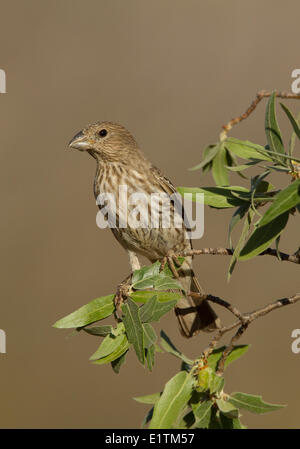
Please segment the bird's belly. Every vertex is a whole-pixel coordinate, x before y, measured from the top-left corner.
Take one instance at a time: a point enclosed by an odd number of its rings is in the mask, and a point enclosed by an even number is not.
[[[124,248],[131,250],[146,257],[150,260],[155,260],[160,259],[166,255],[171,250],[178,253],[191,248],[189,238],[187,237],[185,229],[181,228],[132,228],[128,227],[126,228],[116,228],[112,231]]]

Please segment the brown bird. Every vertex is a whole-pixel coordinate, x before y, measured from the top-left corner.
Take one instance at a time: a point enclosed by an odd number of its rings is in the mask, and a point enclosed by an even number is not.
[[[144,256],[152,263],[158,260],[165,260],[166,256],[172,264],[172,257],[192,248],[191,242],[184,227],[175,227],[171,219],[169,227],[162,227],[160,218],[158,227],[152,227],[149,223],[138,226],[133,226],[129,223],[125,226],[120,222],[132,212],[133,206],[128,206],[128,202],[124,203],[124,198],[119,192],[119,187],[126,185],[128,196],[136,192],[144,194],[148,198],[153,194],[165,194],[168,198],[177,191],[172,183],[154,166],[145,157],[131,133],[124,127],[118,124],[109,122],[98,122],[88,126],[74,136],[70,142],[69,147],[88,152],[98,162],[94,182],[94,193],[96,200],[101,193],[113,193],[119,206],[116,222],[116,227],[112,227],[113,234],[128,253],[132,270],[140,269],[138,255]],[[184,296],[178,300],[175,311],[179,322],[181,333],[187,337],[191,337],[201,330],[210,331],[220,327],[220,322],[215,313],[206,300],[189,296]],[[192,270],[192,257],[186,257],[183,263],[178,270],[179,280],[186,292],[202,292],[201,287]],[[171,214],[173,219],[176,212],[176,206],[171,202]]]

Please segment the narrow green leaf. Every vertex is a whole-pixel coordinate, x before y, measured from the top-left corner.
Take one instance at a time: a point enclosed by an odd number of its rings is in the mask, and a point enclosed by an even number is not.
[[[246,169],[253,167],[252,166],[259,164],[257,163],[261,163],[261,160],[254,160],[245,164],[233,166],[227,166],[226,168],[230,170],[235,172],[247,170]]]
[[[156,296],[154,296],[143,306],[141,308],[140,313],[141,321],[145,323],[146,322],[160,321],[159,320],[160,318],[176,306],[177,300],[174,300],[166,302],[158,302]]]
[[[111,325],[105,325],[101,326],[96,326],[88,328],[83,328],[83,330],[87,333],[91,335],[100,336],[104,337],[111,333],[113,329]]]
[[[159,278],[159,275],[152,275],[154,276],[146,277],[139,281],[135,282],[132,286],[133,288],[137,290],[141,290],[154,287],[155,283]]]
[[[157,299],[156,295],[153,295],[140,309],[140,316],[141,320],[143,323],[152,321],[153,314],[154,314],[157,303]]]
[[[158,261],[153,264],[149,266],[145,266],[140,269],[134,271],[132,278],[132,284],[134,285],[136,282],[158,275],[159,273],[161,263]]]
[[[203,152],[203,160],[198,164],[190,169],[192,171],[200,169],[204,167],[213,160],[216,154],[218,153],[219,149],[219,145],[212,144],[214,145],[209,145]]]
[[[143,303],[147,303],[154,295],[156,296],[159,303],[165,303],[171,301],[175,301],[175,303],[182,297],[182,293],[158,291],[145,291],[139,290],[141,291],[132,292],[130,293],[130,297],[136,302]]]
[[[170,276],[164,275],[160,275],[155,281],[154,286],[155,290],[169,290],[174,289],[183,290],[182,286],[179,281],[178,281]]]
[[[272,158],[268,154],[263,146],[258,145],[248,141],[244,141],[231,137],[226,139],[225,144],[226,148],[231,151],[239,157],[245,159],[272,161]]]
[[[233,186],[229,187],[223,186],[225,187],[209,187],[199,188],[179,187],[177,188],[178,192],[182,195],[185,193],[192,193],[192,200],[197,202],[197,193],[201,193],[204,194],[204,204],[212,207],[219,208],[225,208],[236,207],[245,204],[245,200],[237,198],[232,193],[249,192],[249,190],[243,187],[239,186]]]
[[[154,365],[155,357],[155,346],[154,344],[150,346],[145,350],[145,355],[147,364],[149,371],[152,371]]]
[[[99,347],[96,351],[90,358],[91,361],[96,360],[105,357],[110,354],[116,351],[117,348],[123,343],[124,337],[124,333],[125,331],[123,323],[119,323],[117,327],[117,333],[116,335],[112,335],[111,333],[106,336]]]
[[[176,429],[187,429],[194,428],[195,420],[195,418],[193,413],[190,409],[190,411],[184,415],[180,421],[179,420],[178,427],[176,424]]]
[[[120,357],[112,361],[111,364],[113,370],[117,375],[120,371],[120,369],[123,364],[124,364],[128,350],[127,351],[123,353]]]
[[[263,401],[261,396],[254,395],[238,392],[229,395],[228,401],[236,407],[239,408],[244,409],[250,412],[258,414],[262,414],[268,412],[274,411],[279,409],[285,407],[285,405],[279,405],[267,403]]]
[[[228,417],[222,413],[220,413],[220,421],[223,429],[246,429],[246,427],[241,423],[239,418],[235,418],[233,419]]]
[[[153,328],[149,323],[145,323],[141,326],[143,326],[144,334],[144,347],[147,349],[155,344],[157,339],[157,336],[154,329]]]
[[[222,390],[224,386],[225,381],[224,377],[217,375],[213,372],[211,377],[210,380],[209,389],[211,394],[214,393],[220,393]]]
[[[123,336],[123,340],[119,346],[117,347],[115,351],[105,357],[99,359],[92,362],[94,364],[100,365],[110,363],[119,358],[129,349],[129,343],[127,338],[125,334]]]
[[[250,346],[248,345],[236,345],[232,350],[227,357],[225,363],[225,368],[231,363],[239,358],[244,354],[246,353]],[[225,346],[223,346],[216,349],[209,355],[208,360],[208,364],[215,372],[217,369],[219,360],[221,359],[224,349],[225,351]]]
[[[273,220],[280,215],[296,206],[300,203],[300,179],[293,182],[287,187],[275,195],[274,200],[262,218],[259,222],[258,227],[260,228],[271,222]]]
[[[238,222],[242,220],[243,216],[244,217],[248,210],[250,205],[249,204],[245,204],[241,206],[234,212],[229,225],[228,238],[230,247],[232,248],[232,244],[231,235],[234,228]]]
[[[154,407],[153,417],[150,424],[149,428],[154,429],[169,429],[177,419],[180,413],[191,397],[193,385],[193,376],[182,370],[169,380],[166,384],[163,393]]]
[[[144,365],[144,332],[139,313],[139,307],[135,303],[135,302],[128,298],[127,303],[122,305],[123,319],[127,336],[129,342],[132,343],[139,361]]]
[[[237,408],[232,404],[228,401],[226,401],[223,399],[217,399],[216,402],[219,409],[224,415],[230,418],[238,418],[239,416],[239,412]]]
[[[152,407],[147,413],[143,420],[141,424],[141,428],[145,428],[146,425],[151,421],[153,414],[154,407]]]
[[[297,138],[295,131],[293,131],[291,136],[290,138],[288,150],[288,155],[291,156],[292,156],[294,149],[296,141],[296,136]],[[300,121],[300,112],[297,116],[296,121],[298,125]]]
[[[161,395],[161,393],[159,392],[153,394],[137,397],[132,398],[139,403],[148,404],[155,404],[159,399]]]
[[[162,329],[160,333],[161,339],[161,345],[163,349],[178,358],[179,358],[185,362],[190,365],[193,364],[193,361],[180,352],[173,344],[170,339],[167,335]]]
[[[85,326],[92,323],[105,318],[109,316],[113,313],[115,308],[113,300],[114,300],[114,295],[102,296],[104,297],[97,298],[91,301],[87,304],[63,318],[57,321],[53,326],[57,328],[73,328]]]
[[[285,227],[288,221],[289,213],[285,212],[264,226],[255,229],[246,244],[241,251],[239,256],[239,260],[247,260],[256,256],[262,252],[269,247],[272,242],[279,236]]]
[[[284,154],[284,148],[283,144],[280,130],[277,122],[276,115],[276,108],[275,104],[276,96],[276,92],[273,92],[267,104],[266,110],[265,121],[265,130],[268,144],[271,150],[278,153]]]
[[[243,227],[238,243],[237,243],[230,261],[228,271],[228,275],[227,280],[229,281],[236,265],[238,259],[241,251],[244,245],[246,240],[249,233],[250,227],[254,217],[254,213],[252,209],[248,209],[250,210],[245,218]]]
[[[282,103],[280,103],[280,104],[282,108],[286,114],[290,121],[294,131],[298,138],[299,140],[300,138],[300,129],[299,125],[297,121],[290,110],[289,109],[289,108]]]
[[[212,165],[212,171],[213,177],[217,186],[225,186],[229,185],[229,178],[228,173],[226,168],[227,164],[226,150],[223,143],[219,145],[219,150],[215,157],[214,157]]]
[[[211,418],[211,414],[213,403],[211,400],[207,400],[200,403],[197,407],[193,407],[193,410],[195,418],[195,425],[193,425],[197,428],[208,428]]]

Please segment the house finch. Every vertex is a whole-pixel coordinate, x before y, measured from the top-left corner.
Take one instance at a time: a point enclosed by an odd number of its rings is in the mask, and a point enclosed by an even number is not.
[[[172,219],[169,227],[163,227],[160,219],[158,227],[153,227],[148,223],[141,226],[132,226],[129,222],[124,225],[124,221],[133,209],[121,197],[119,187],[126,185],[128,196],[138,192],[149,198],[151,194],[165,194],[168,198],[177,191],[171,182],[154,166],[149,162],[139,148],[137,142],[128,130],[121,125],[109,122],[99,122],[88,126],[78,133],[69,143],[69,147],[88,152],[96,160],[97,166],[94,182],[94,193],[97,200],[99,194],[107,192],[113,194],[119,205],[115,226],[112,230],[113,234],[128,253],[132,270],[140,269],[140,265],[137,255],[143,255],[152,263],[167,257],[170,262],[172,256],[192,248],[191,243],[184,226],[176,227]],[[201,330],[210,331],[220,327],[219,320],[207,301],[202,299],[196,295],[192,297],[188,295],[179,299],[175,309],[181,332],[185,337],[190,337]],[[201,287],[192,270],[192,257],[186,257],[178,270],[179,280],[186,292],[202,293]],[[173,218],[176,212],[176,208],[173,201],[169,210]]]

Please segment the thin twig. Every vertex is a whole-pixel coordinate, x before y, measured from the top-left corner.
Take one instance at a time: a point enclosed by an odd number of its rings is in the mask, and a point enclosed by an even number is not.
[[[219,362],[218,367],[217,374],[220,375],[223,373],[227,357],[232,350],[236,341],[240,338],[251,323],[258,318],[264,316],[272,311],[287,305],[294,304],[300,300],[300,292],[290,297],[279,299],[250,313],[242,313],[238,311],[236,307],[232,305],[228,302],[220,298],[210,295],[206,295],[202,297],[223,307],[224,307],[237,317],[239,321],[236,321],[230,325],[220,328],[217,333],[211,341],[208,348],[202,354],[201,358],[207,359],[223,335],[236,327],[240,324],[239,328],[235,335],[231,339],[230,343],[226,347]]]
[[[222,141],[226,139],[228,133],[232,128],[235,125],[248,118],[251,113],[255,110],[257,106],[263,98],[271,97],[272,92],[262,90],[258,92],[255,98],[251,104],[244,113],[237,117],[230,120],[227,124],[222,126],[223,130],[220,135],[220,140]],[[300,99],[300,95],[293,94],[288,92],[276,92],[276,96],[279,98],[288,99]]]
[[[188,256],[201,255],[233,255],[234,250],[227,248],[205,248],[201,249],[195,249],[186,251],[181,254],[184,257]],[[259,254],[260,256],[267,255],[273,256],[278,258],[278,254],[281,261],[286,261],[291,262],[296,264],[300,264],[300,252],[297,251],[292,255],[281,252],[277,252],[275,249],[269,248]]]

